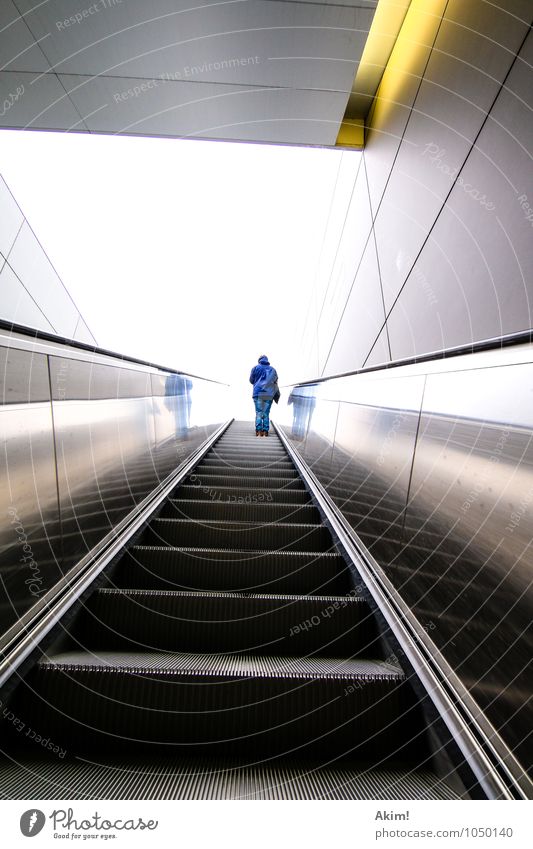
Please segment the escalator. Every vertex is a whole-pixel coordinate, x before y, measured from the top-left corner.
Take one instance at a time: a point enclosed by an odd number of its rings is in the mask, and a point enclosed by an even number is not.
[[[4,701],[4,759],[0,772],[1,798],[200,799],[444,799],[469,798],[456,777],[436,757],[420,696],[380,627],[365,588],[342,555],[277,434],[258,439],[249,423],[233,422],[191,473],[171,494],[55,632],[45,651]]]

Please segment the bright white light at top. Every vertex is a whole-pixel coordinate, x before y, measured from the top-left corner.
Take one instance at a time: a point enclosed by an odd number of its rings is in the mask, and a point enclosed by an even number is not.
[[[341,153],[331,150],[199,141],[38,132],[0,131],[0,171],[101,346],[239,385],[248,397],[247,377],[259,354],[266,352],[280,373],[280,383],[297,378],[301,341],[301,330],[316,269]]]

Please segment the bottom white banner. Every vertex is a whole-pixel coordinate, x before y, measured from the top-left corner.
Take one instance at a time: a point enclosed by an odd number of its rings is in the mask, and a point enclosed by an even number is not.
[[[435,801],[391,802],[357,801],[350,802],[180,801],[113,801],[11,800],[0,802],[2,821],[2,841],[4,846],[28,846],[28,839],[35,838],[35,847],[68,842],[99,845],[104,841],[113,846],[182,846],[252,849],[318,848],[383,846],[430,847],[475,846],[529,849],[533,846],[531,802],[439,802]]]

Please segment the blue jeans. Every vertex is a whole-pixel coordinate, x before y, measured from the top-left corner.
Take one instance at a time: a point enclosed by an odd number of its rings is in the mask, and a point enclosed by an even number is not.
[[[255,423],[255,427],[257,431],[269,432],[269,415],[272,404],[272,399],[257,398],[252,399],[254,400],[256,414]]]

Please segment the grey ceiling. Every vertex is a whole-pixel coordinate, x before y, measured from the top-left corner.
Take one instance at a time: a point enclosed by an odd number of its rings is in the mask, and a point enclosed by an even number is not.
[[[334,145],[378,0],[323,0],[319,2],[261,0],[117,0],[2,0],[0,7],[0,127],[51,129],[301,144]]]

